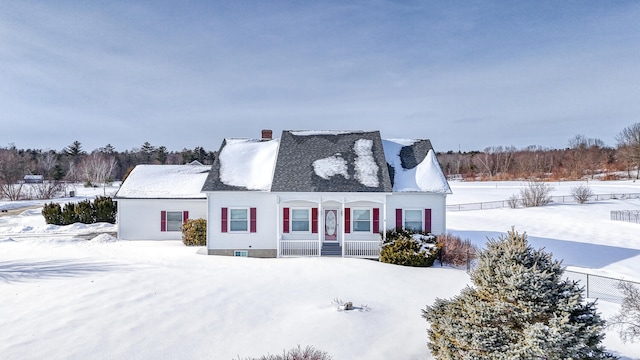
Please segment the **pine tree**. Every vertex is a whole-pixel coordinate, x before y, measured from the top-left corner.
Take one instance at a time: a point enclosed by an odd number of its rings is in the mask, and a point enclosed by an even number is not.
[[[479,254],[477,268],[472,271],[471,278],[474,286],[463,289],[459,295],[450,300],[440,299],[423,311],[423,317],[432,325],[428,331],[429,348],[436,359],[607,359],[614,358],[605,352],[600,344],[603,338],[604,322],[596,312],[595,303],[584,301],[582,288],[578,284],[563,277],[563,269],[560,261],[552,260],[552,254],[531,248],[526,239],[526,233],[520,234],[513,229],[504,237],[489,241],[486,249]]]

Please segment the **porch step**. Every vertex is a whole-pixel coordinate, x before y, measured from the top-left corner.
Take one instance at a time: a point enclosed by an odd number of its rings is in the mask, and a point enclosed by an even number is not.
[[[342,247],[337,243],[323,243],[323,245],[321,251],[321,256],[338,256],[338,257],[342,256]]]

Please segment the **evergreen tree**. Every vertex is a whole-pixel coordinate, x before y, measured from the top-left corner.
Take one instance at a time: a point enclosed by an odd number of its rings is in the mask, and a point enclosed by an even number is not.
[[[78,141],[76,140],[71,144],[63,149],[63,153],[68,156],[72,157],[74,159],[80,155],[86,154],[86,153],[82,148],[82,144]]]
[[[504,237],[489,241],[486,249],[479,254],[477,268],[472,271],[471,280],[475,286],[463,289],[459,295],[450,300],[440,299],[423,311],[423,317],[432,325],[428,331],[429,348],[436,359],[606,359],[613,357],[605,352],[600,344],[603,338],[604,322],[596,312],[595,303],[584,301],[582,288],[575,282],[564,279],[560,261],[552,260],[552,254],[531,248],[526,239],[526,233],[520,235],[513,229]]]
[[[142,156],[144,163],[147,164],[151,163],[151,159],[153,154],[155,151],[155,147],[148,142],[145,142],[140,149],[140,152]]]
[[[160,164],[166,164],[168,155],[167,148],[164,146],[160,146],[157,148],[156,159]]]

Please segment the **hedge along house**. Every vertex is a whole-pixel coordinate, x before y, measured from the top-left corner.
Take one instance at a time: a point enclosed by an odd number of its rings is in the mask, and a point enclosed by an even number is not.
[[[137,165],[123,183],[114,197],[118,204],[117,222],[118,226],[118,238],[125,240],[179,240],[183,237],[180,228],[183,222],[190,218],[206,218],[207,201],[205,194],[200,192],[210,170],[211,166],[189,165]]]
[[[207,246],[209,254],[262,257],[305,256],[341,256],[379,258],[380,232],[397,227],[409,228],[443,234],[446,228],[445,214],[446,197],[451,191],[438,163],[430,142],[426,140],[382,140],[378,131],[283,131],[281,139],[271,139],[271,131],[263,131],[262,139],[225,139],[202,190],[206,194],[208,215]]]

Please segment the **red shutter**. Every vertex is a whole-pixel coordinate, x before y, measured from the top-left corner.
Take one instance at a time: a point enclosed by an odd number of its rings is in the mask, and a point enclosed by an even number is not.
[[[431,209],[425,209],[425,231],[430,233],[432,229],[431,228]]]
[[[256,215],[257,209],[255,208],[250,208],[250,231],[251,233],[255,233],[257,230],[257,220]]]
[[[396,209],[396,229],[401,229],[403,226],[403,210],[401,209]]]
[[[167,215],[166,211],[161,211],[161,232],[165,232],[166,231],[167,221]]]
[[[373,208],[373,233],[379,233],[380,231],[380,219],[379,208]]]
[[[228,208],[221,208],[221,232],[224,233],[228,232]]]
[[[350,228],[351,224],[350,223],[350,219],[351,213],[350,208],[345,208],[344,211],[344,225],[345,233],[350,233]]]
[[[183,224],[186,223],[189,218],[189,213],[188,211],[184,211],[183,214]]]
[[[285,207],[284,209],[283,207],[283,233],[289,233],[289,208]]]
[[[318,233],[318,208],[313,208],[311,209],[312,223],[311,227],[312,233]]]

